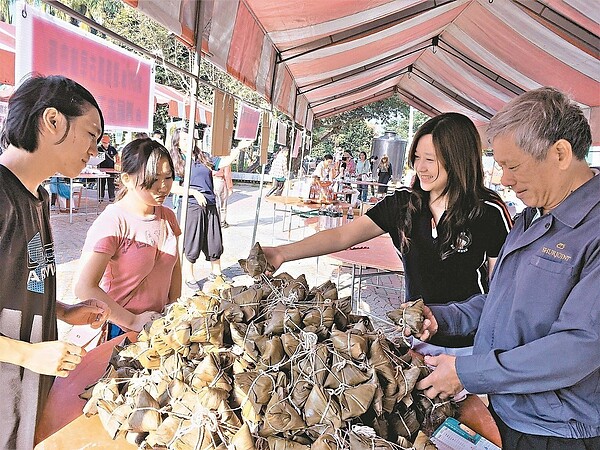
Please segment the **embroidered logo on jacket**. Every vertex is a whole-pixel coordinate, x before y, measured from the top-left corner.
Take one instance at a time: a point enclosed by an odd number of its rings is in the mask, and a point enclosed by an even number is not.
[[[541,252],[552,257],[553,258],[558,259],[564,261],[568,261],[572,259],[572,256],[568,255],[557,250],[546,247],[543,247]],[[563,243],[559,243],[555,246],[561,250],[565,248],[565,244]]]
[[[464,231],[460,232],[456,239],[455,244],[451,244],[450,249],[442,254],[441,260],[443,260],[455,253],[466,253],[472,242],[472,236],[469,230]]]
[[[53,243],[43,245],[39,231],[27,244],[28,260],[28,272],[27,289],[32,292],[44,294],[44,280],[49,276],[55,276],[56,269]]]

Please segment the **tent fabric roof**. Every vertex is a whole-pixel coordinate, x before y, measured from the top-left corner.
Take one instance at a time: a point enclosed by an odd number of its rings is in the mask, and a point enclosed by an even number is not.
[[[183,0],[124,0],[157,20],[192,45],[196,27],[202,35],[201,48],[207,59],[260,93],[276,107],[310,129],[314,118],[327,117],[396,94],[413,106],[430,115],[448,111],[463,112],[481,127],[509,100],[522,92],[545,85],[554,86],[568,93],[584,108],[591,119],[595,143],[600,141],[599,109],[600,105],[600,7],[588,0],[409,0],[373,0],[362,2],[342,0],[278,0],[240,0],[191,2]],[[201,22],[195,27],[199,4]]]

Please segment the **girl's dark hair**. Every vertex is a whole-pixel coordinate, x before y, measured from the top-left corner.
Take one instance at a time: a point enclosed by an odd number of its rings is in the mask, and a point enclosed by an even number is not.
[[[7,148],[9,144],[29,152],[34,152],[38,146],[38,138],[40,130],[40,120],[46,108],[55,108],[67,118],[67,125],[65,134],[58,143],[64,142],[70,130],[71,119],[84,115],[91,106],[98,111],[101,123],[101,131],[98,137],[98,143],[104,131],[104,119],[98,103],[90,92],[80,84],[66,77],[55,75],[46,77],[35,75],[22,83],[9,99],[8,106],[8,112],[0,140],[0,148]]]
[[[163,158],[167,159],[172,173],[175,174],[174,164],[168,150],[160,143],[150,138],[134,139],[123,148],[121,158],[121,167],[122,173],[126,173],[137,180],[135,185],[140,186],[144,189],[150,189],[157,180],[158,167],[159,161]],[[123,198],[127,191],[126,187],[123,187],[118,196],[118,199]]]
[[[473,122],[467,117],[458,113],[443,113],[425,122],[416,132],[408,154],[410,167],[414,169],[416,149],[420,139],[425,135],[431,135],[439,164],[443,165],[448,174],[448,182],[441,195],[447,195],[448,201],[446,213],[443,219],[445,224],[440,235],[440,257],[449,250],[461,231],[463,231],[468,221],[483,214],[483,199],[496,198],[500,200],[498,195],[484,186],[481,138]],[[412,216],[424,207],[428,207],[430,193],[422,189],[418,176],[416,176],[406,210],[404,222],[399,226],[403,252],[408,251],[412,229]]]

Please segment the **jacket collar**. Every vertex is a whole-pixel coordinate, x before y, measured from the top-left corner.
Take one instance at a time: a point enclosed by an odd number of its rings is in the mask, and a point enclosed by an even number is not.
[[[574,228],[587,216],[592,209],[600,203],[600,176],[597,170],[594,170],[594,176],[571,194],[558,206],[549,213],[562,223],[572,228]],[[530,223],[531,219],[535,214],[535,208],[527,208],[526,215],[526,223]]]

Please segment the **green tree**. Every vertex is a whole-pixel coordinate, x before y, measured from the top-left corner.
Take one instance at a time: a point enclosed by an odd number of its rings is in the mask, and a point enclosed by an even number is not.
[[[14,7],[15,0],[0,0],[0,21],[11,23],[12,19],[11,14],[11,8]]]
[[[401,137],[407,140],[409,123],[409,106],[396,95],[384,100],[366,105],[356,109],[338,114],[338,115],[315,121],[313,131],[312,154],[320,156],[329,153],[333,153],[336,147],[352,150],[353,154],[362,151],[369,152],[372,140],[375,134],[373,123],[378,124],[386,130],[395,131]],[[415,110],[414,119],[414,130],[427,120],[428,116]]]

